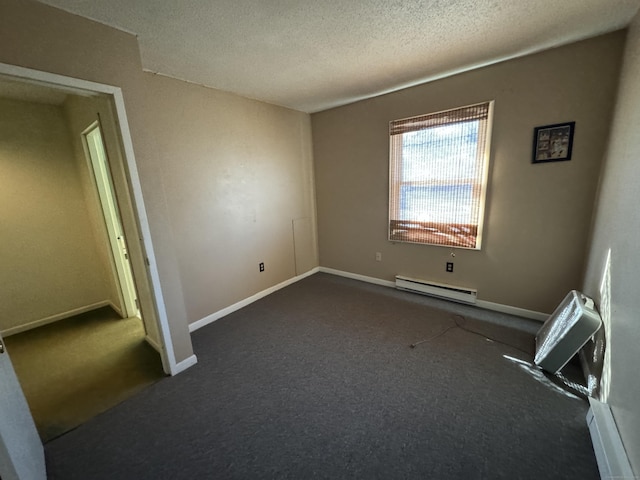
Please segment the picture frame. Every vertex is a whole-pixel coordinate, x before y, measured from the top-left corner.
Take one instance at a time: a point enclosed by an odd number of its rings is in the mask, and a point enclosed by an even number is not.
[[[542,163],[571,160],[574,134],[575,128],[575,122],[562,123],[536,127],[534,128],[533,151],[532,163]]]

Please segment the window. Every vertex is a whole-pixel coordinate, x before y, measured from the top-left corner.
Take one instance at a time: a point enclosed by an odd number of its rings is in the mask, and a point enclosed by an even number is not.
[[[493,102],[479,104],[390,122],[390,165],[389,240],[394,241],[476,249],[480,249],[489,157],[490,130]]]

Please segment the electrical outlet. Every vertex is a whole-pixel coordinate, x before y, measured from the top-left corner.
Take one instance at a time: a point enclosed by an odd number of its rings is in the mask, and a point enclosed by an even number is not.
[[[262,263],[259,263],[259,270],[260,272],[264,272],[265,268],[264,262],[260,262]]]
[[[446,271],[449,272],[453,272],[454,270],[454,266],[453,262],[447,262],[446,265]]]
[[[378,261],[378,262],[382,261],[382,256],[381,252],[376,252],[375,257],[376,261]]]

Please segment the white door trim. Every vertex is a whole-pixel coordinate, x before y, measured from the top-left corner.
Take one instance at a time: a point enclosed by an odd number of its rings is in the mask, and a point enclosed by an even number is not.
[[[81,134],[87,165],[92,173],[107,233],[113,263],[112,267],[114,276],[118,281],[118,295],[121,306],[121,312],[127,317],[133,317],[137,315],[136,299],[137,295],[130,264],[126,254],[126,247],[124,239],[124,231],[118,205],[115,196],[113,182],[110,171],[100,122],[96,120],[87,128]]]
[[[0,336],[0,395],[2,399],[0,419],[0,474],[6,480],[18,480],[23,479],[46,480],[46,470],[44,449],[24,395],[10,359],[9,353],[5,351]]]
[[[163,346],[161,354],[164,371],[173,376],[185,368],[177,365],[172,339],[170,333],[169,324],[153,247],[135,156],[123,98],[122,90],[117,87],[36,70],[7,64],[0,63],[0,74],[14,77],[32,83],[40,83],[50,86],[55,86],[72,94],[81,95],[90,95],[95,92],[113,96],[118,123],[117,127],[121,136],[124,151],[123,155],[128,167],[130,185],[134,199],[134,211],[137,216],[142,240],[148,261],[148,274],[152,288],[151,295],[156,307],[159,332]]]

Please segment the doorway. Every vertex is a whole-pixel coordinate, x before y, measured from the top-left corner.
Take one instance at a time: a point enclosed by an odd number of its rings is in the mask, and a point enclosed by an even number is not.
[[[129,243],[127,252],[138,286],[138,299],[147,332],[144,339],[160,353],[164,373],[175,375],[196,363],[195,355],[177,364],[161,287],[159,274],[146,213],[125,110],[123,94],[120,88],[11,65],[0,63],[0,78],[9,79],[15,84],[41,87],[58,94],[72,94],[85,97],[99,95],[107,98],[113,110],[113,129],[117,138],[121,157],[112,160],[117,164],[117,170],[126,174],[119,178],[120,186],[129,194],[120,198],[124,231],[133,241]],[[2,402],[0,417],[12,420],[8,422],[0,422],[0,458],[2,465],[2,476],[28,471],[30,477],[44,478],[44,454],[21,390],[17,383],[13,367],[0,339],[0,385],[4,386],[3,392],[6,402]],[[11,282],[2,290],[11,296]],[[6,208],[1,221],[6,225]],[[13,253],[21,251],[17,248],[9,250]],[[38,196],[37,201],[47,201]]]
[[[137,283],[139,305],[147,332],[146,341],[160,353],[164,372],[174,376],[197,362],[195,356],[177,363],[160,282],[160,278],[142,193],[132,142],[125,111],[124,98],[120,88],[22,67],[0,63],[0,79],[5,79],[24,86],[35,86],[62,94],[71,94],[80,97],[102,97],[106,99],[112,112],[111,121],[102,123],[105,134],[108,127],[118,146],[116,155],[109,159],[113,171],[118,173],[112,177],[118,194],[118,200],[125,233],[130,240],[127,253]]]
[[[96,120],[82,134],[85,151],[95,184],[99,198],[114,266],[114,276],[118,281],[119,287],[117,292],[121,302],[124,317],[140,317],[137,294],[128,254],[127,245],[114,189],[100,123]]]
[[[86,118],[96,119],[102,98],[82,98],[69,94],[47,96],[42,89],[34,87],[26,89],[41,99],[30,98],[25,89],[13,96],[7,82],[0,89],[0,134],[2,141],[0,160],[3,188],[0,194],[4,208],[0,240],[14,254],[3,262],[3,276],[12,287],[3,289],[2,326],[7,347],[42,439],[48,440],[76,426],[134,393],[139,385],[145,385],[162,377],[160,357],[145,340],[147,333],[136,304],[136,288],[129,264],[129,257],[106,150],[98,123],[93,119],[88,130]],[[112,140],[109,151],[116,157],[115,144]]]

